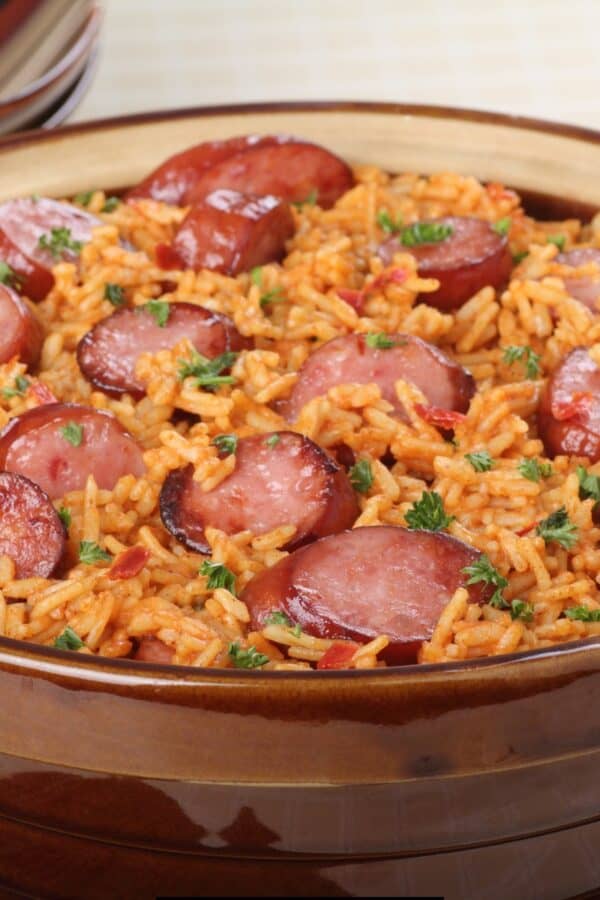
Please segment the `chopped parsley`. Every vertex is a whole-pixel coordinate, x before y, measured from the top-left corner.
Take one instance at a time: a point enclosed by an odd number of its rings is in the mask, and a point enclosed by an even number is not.
[[[228,654],[233,663],[234,667],[247,669],[256,668],[262,666],[269,661],[269,657],[261,653],[253,646],[251,646],[245,649],[241,647],[238,641],[229,644],[228,650]]]
[[[89,190],[90,191],[80,192],[74,197],[74,201],[78,204],[84,206],[88,206],[95,191]]]
[[[75,422],[71,421],[60,429],[61,436],[74,447],[78,447],[82,444],[84,430],[82,426]]]
[[[101,211],[105,213],[110,213],[114,211],[118,207],[120,203],[120,198],[113,196],[109,196],[111,197],[107,197]]]
[[[561,234],[554,235],[547,236],[547,242],[555,245],[561,252],[563,251],[566,239],[565,235]]]
[[[301,201],[292,202],[292,205],[296,207],[297,209],[301,209],[304,205],[314,206],[317,202],[318,197],[318,193],[317,189],[312,189],[309,193],[305,199]]]
[[[117,307],[122,306],[125,302],[124,290],[120,285],[113,283],[105,283],[104,292],[104,299],[108,300],[113,306]]]
[[[527,602],[519,599],[512,599],[510,606],[510,615],[513,620],[520,619],[525,622],[529,622],[533,620],[534,610],[533,604]]]
[[[252,269],[250,273],[251,281],[256,285],[260,287],[262,280],[262,267],[257,266]]]
[[[465,457],[476,472],[482,472],[489,471],[494,466],[494,462],[489,452],[486,449],[465,454]]]
[[[302,633],[302,629],[299,623],[294,623],[285,613],[280,610],[273,610],[266,618],[264,621],[264,625],[273,625],[285,627],[291,629],[295,637],[299,637]]]
[[[18,278],[18,277],[12,267],[4,260],[0,260],[0,283],[7,285],[14,283]]]
[[[370,461],[366,459],[360,459],[356,464],[349,469],[349,475],[350,481],[354,490],[362,494],[366,494],[372,485],[374,480]]]
[[[171,308],[169,302],[157,300],[152,300],[142,305],[141,309],[145,310],[152,316],[159,327],[165,327],[170,315]]]
[[[496,233],[501,236],[506,236],[511,228],[512,222],[511,217],[505,217],[495,222],[491,227]]]
[[[400,232],[403,226],[402,216],[398,216],[395,222],[392,219],[386,208],[382,208],[377,214],[376,221],[380,228],[385,232],[389,234],[394,234]]]
[[[446,529],[456,517],[445,514],[442,497],[436,491],[423,491],[420,499],[414,502],[410,509],[405,514],[405,520],[410,530],[425,530],[435,532]]]
[[[101,561],[111,561],[112,557],[94,541],[81,541],[79,545],[79,561],[90,566]]]
[[[484,553],[473,563],[460,570],[469,577],[466,584],[471,585],[482,583],[494,587],[494,592],[488,603],[495,608],[507,608],[508,605],[503,597],[502,592],[508,585],[507,579],[499,573]]]
[[[523,477],[529,480],[537,483],[542,478],[548,478],[552,476],[553,472],[551,464],[547,462],[543,464],[535,458],[526,458],[521,461],[518,466],[518,470]]]
[[[281,439],[279,434],[275,433],[268,437],[265,441],[266,446],[272,449],[279,443]]]
[[[524,363],[527,378],[534,379],[540,374],[540,355],[534,352],[529,345],[521,346],[512,345],[505,347],[502,361],[509,366],[518,361]]]
[[[554,542],[566,549],[571,549],[578,539],[578,531],[577,526],[570,521],[565,507],[563,505],[539,523],[536,529],[536,533],[544,539],[545,543],[549,543]]]
[[[66,529],[70,527],[72,519],[71,512],[68,508],[61,506],[57,512],[58,515]]]
[[[2,395],[7,399],[17,396],[24,396],[30,384],[29,380],[24,375],[17,375],[14,380],[14,387],[7,387],[2,389]]]
[[[75,240],[72,237],[71,230],[65,227],[51,228],[50,234],[43,234],[39,237],[38,244],[39,247],[48,251],[54,260],[59,259],[64,252],[69,251],[76,254],[80,253],[84,242]]]
[[[74,630],[71,626],[67,626],[64,630],[55,640],[53,646],[58,649],[65,650],[75,651],[85,646],[84,642]]]
[[[221,453],[225,453],[229,455],[235,453],[237,448],[238,438],[235,434],[227,434],[220,434],[214,437],[211,442]]]
[[[287,299],[280,286],[279,286],[262,295],[259,300],[259,304],[261,308],[264,308],[270,304],[279,302],[283,302]]]
[[[570,607],[564,611],[564,615],[568,618],[573,620],[577,620],[585,622],[600,622],[600,609],[593,609],[583,606],[578,606],[576,607]]]
[[[367,346],[373,349],[389,349],[395,346],[396,342],[383,332],[377,333],[368,333],[364,335],[365,342]]]
[[[513,254],[513,261],[514,265],[518,265],[529,255],[529,251],[521,251]]]
[[[223,588],[236,595],[235,582],[235,576],[233,572],[223,564],[208,560],[204,560],[198,572],[207,577],[207,586],[210,590]]]
[[[579,496],[581,500],[592,499],[597,502],[600,501],[600,477],[589,473],[583,466],[577,466],[576,473],[579,480]]]
[[[213,391],[218,387],[225,384],[233,384],[236,380],[233,376],[219,374],[231,367],[237,358],[238,354],[231,351],[226,352],[212,359],[207,358],[193,349],[191,361],[179,359],[180,366],[178,376],[180,380],[190,377],[195,379],[195,386],[204,388],[208,391]]]
[[[443,241],[452,235],[454,229],[450,225],[439,222],[416,222],[403,228],[400,233],[400,238],[401,242],[404,246],[411,247],[428,243],[438,243]]]

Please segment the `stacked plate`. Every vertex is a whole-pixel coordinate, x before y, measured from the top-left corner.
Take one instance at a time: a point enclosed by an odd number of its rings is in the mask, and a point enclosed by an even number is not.
[[[92,0],[0,0],[0,134],[37,127],[53,127],[61,122],[73,111],[88,87],[95,67],[102,15],[99,6]]]

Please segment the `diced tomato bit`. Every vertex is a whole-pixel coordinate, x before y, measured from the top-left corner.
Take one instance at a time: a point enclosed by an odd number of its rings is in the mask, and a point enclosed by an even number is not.
[[[28,392],[39,406],[58,402],[58,398],[54,394],[51,389],[41,382],[34,382],[28,387]]]
[[[559,421],[565,421],[587,413],[589,410],[589,404],[593,399],[593,395],[589,392],[575,392],[571,400],[552,404],[552,416]]]
[[[346,642],[334,642],[325,652],[317,663],[317,669],[340,669],[348,667],[355,653],[359,648],[360,645],[354,642],[344,641]]]
[[[162,269],[167,270],[179,270],[185,268],[185,267],[181,259],[175,250],[169,245],[162,243],[158,243],[155,248],[155,257],[157,265]]]
[[[539,521],[535,521],[530,523],[522,528],[515,532],[517,536],[523,536],[527,534],[537,527]]]
[[[336,292],[340,298],[358,312],[362,311],[365,298],[363,291],[343,288],[338,288]]]
[[[150,553],[146,548],[136,545],[128,548],[117,556],[108,573],[109,580],[120,580],[134,577],[141,572],[150,557]]]
[[[427,406],[416,403],[415,410],[422,419],[435,426],[444,429],[451,429],[465,420],[466,416],[459,412],[445,409],[434,406]]]

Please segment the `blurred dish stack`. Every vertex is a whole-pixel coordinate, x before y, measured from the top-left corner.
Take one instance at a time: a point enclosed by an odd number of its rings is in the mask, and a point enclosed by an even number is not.
[[[0,0],[0,135],[29,128],[52,128],[65,120],[77,106],[91,82],[96,65],[102,13],[98,5],[92,0]]]

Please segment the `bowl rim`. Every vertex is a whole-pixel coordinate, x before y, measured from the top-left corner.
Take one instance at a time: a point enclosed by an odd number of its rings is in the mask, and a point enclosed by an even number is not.
[[[134,661],[126,658],[110,658],[64,651],[44,645],[0,636],[0,665],[26,665],[56,676],[73,677],[76,668],[78,677],[85,680],[104,675],[113,682],[123,679],[130,685],[156,684],[158,679],[161,686],[176,687],[251,680],[329,682],[372,679],[410,682],[418,675],[463,673],[476,675],[484,669],[494,668],[502,670],[530,664],[539,666],[549,659],[583,654],[600,646],[600,635],[546,647],[475,659],[366,669],[269,671],[228,668],[219,669]],[[83,133],[197,117],[214,117],[263,113],[314,113],[341,112],[374,113],[398,116],[462,120],[562,136],[589,143],[600,144],[600,130],[532,117],[460,107],[361,100],[301,100],[297,101],[276,101],[177,108],[89,120],[49,130],[40,128],[0,137],[0,155],[23,146],[57,140]]]

